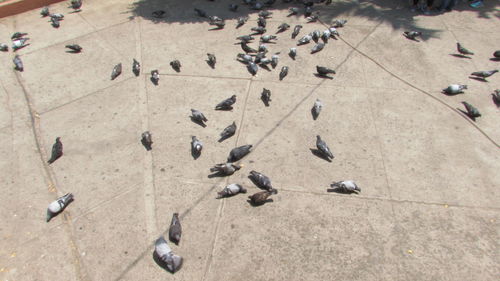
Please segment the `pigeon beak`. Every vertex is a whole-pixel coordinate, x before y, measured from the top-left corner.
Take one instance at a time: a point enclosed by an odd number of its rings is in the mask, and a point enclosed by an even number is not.
[[[244,164],[241,164],[239,165],[241,169],[242,168],[244,167]]]

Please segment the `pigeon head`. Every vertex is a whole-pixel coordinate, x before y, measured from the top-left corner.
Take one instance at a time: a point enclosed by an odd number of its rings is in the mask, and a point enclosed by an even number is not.
[[[318,141],[319,140],[322,138],[318,135],[316,136]]]
[[[247,192],[246,188],[242,187],[241,185],[240,188],[240,193],[247,193]]]

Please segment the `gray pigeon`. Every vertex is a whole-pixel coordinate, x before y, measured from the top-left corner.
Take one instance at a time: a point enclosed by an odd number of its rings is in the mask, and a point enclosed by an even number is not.
[[[268,198],[273,194],[277,194],[277,190],[273,189],[272,191],[263,191],[256,193],[251,196],[248,197],[251,204],[255,206],[259,206],[264,204],[269,201]]]
[[[495,93],[492,93],[492,97],[494,102],[497,106],[498,108],[500,105],[500,90],[498,89],[493,92]]]
[[[308,17],[306,17],[307,23],[310,23],[315,22],[319,19],[318,15],[312,15]]]
[[[259,17],[257,21],[258,26],[261,27],[265,28],[267,24],[267,22],[265,18],[263,17]]]
[[[16,40],[20,39],[27,35],[28,35],[28,33],[20,32],[14,32],[11,37],[11,38],[13,41]]]
[[[254,31],[254,34],[253,35],[259,34],[263,34],[267,31],[266,28],[262,27],[258,26],[260,27],[255,27],[251,28],[251,31]]]
[[[239,53],[237,56],[237,60],[243,63],[247,64],[251,62],[252,62],[253,59],[251,55]]]
[[[240,44],[241,42],[248,43],[255,39],[253,36],[249,35],[244,35],[236,37],[236,39],[241,41]]]
[[[236,28],[238,28],[242,26],[247,22],[248,18],[249,17],[240,17],[237,19],[237,23]]]
[[[238,5],[236,4],[230,4],[229,6],[229,10],[235,12],[237,11],[238,7]]]
[[[15,68],[14,69],[18,71],[23,72],[24,70],[23,63],[21,59],[18,55],[16,55],[13,60],[13,62],[15,66]]]
[[[445,93],[449,95],[453,95],[463,93],[465,92],[463,90],[467,89],[467,85],[452,84],[447,87],[448,88],[443,89],[443,93]]]
[[[111,80],[113,80],[117,78],[122,72],[122,64],[120,63],[116,65],[115,65],[112,71],[111,78]]]
[[[0,43],[0,51],[7,52],[8,50],[8,45],[4,43]]]
[[[132,70],[135,75],[135,76],[139,76],[140,74],[140,64],[137,60],[133,59],[133,61]]]
[[[70,193],[65,194],[65,195],[50,203],[48,207],[47,212],[46,222],[48,222],[54,217],[64,210],[74,199],[72,194]]]
[[[320,113],[323,106],[323,103],[318,99],[315,100],[312,110],[313,119],[316,120],[319,116]]]
[[[498,50],[494,52],[493,55],[494,58],[500,59],[500,50]]]
[[[207,119],[202,112],[199,111],[194,109],[191,109],[192,116],[191,117],[195,122],[199,122],[199,123],[203,124],[208,121]]]
[[[458,42],[457,43],[457,50],[460,54],[465,55],[474,55],[474,53],[465,48]]]
[[[192,153],[195,157],[195,158],[200,156],[201,152],[203,148],[203,143],[199,140],[198,140],[196,136],[192,136],[192,140],[191,145]]]
[[[215,109],[218,110],[229,110],[233,109],[232,104],[233,106],[236,101],[236,95],[232,95],[231,97],[224,100],[218,104],[216,105]]]
[[[150,132],[148,131],[146,131],[142,133],[141,138],[141,142],[148,152],[149,151],[152,149],[153,140],[152,142],[152,136]]]
[[[250,73],[254,76],[255,76],[258,70],[258,66],[253,62],[249,61],[251,62],[248,62],[247,68]]]
[[[317,43],[319,40],[322,34],[321,35],[321,31],[317,30],[315,30],[310,34],[311,36],[313,41]]]
[[[241,42],[240,44],[242,49],[245,53],[257,53],[257,50],[254,49],[248,46],[245,42]]]
[[[181,64],[179,60],[174,60],[170,62],[171,67],[177,72],[181,72],[180,71]]]
[[[337,28],[342,27],[344,27],[347,22],[347,20],[343,20],[344,19],[340,20],[335,20],[333,24],[333,27]]]
[[[63,154],[63,145],[60,139],[60,137],[57,137],[55,142],[52,147],[51,158],[47,161],[49,165],[50,164],[51,164],[61,157]]]
[[[282,80],[287,76],[288,72],[288,68],[287,66],[283,66],[281,69],[279,76],[279,80],[281,81]]]
[[[264,35],[260,37],[260,41],[264,43],[268,43],[273,41],[271,40],[277,40],[277,37],[274,35]]]
[[[332,183],[331,186],[332,187],[340,189],[340,191],[345,192],[343,193],[348,193],[361,192],[361,189],[357,186],[355,182],[351,180],[344,180],[346,181],[341,181]]]
[[[311,54],[312,54],[316,53],[320,51],[324,48],[325,44],[321,42],[317,44],[311,49]]]
[[[157,257],[161,260],[161,262],[165,264],[167,270],[171,272],[172,273],[174,273],[181,269],[183,262],[183,258],[180,256],[174,254],[169,246],[163,236],[161,236],[156,240],[155,245],[155,253]]]
[[[20,38],[13,40],[12,48],[14,52],[15,51],[16,51],[29,45],[30,44],[26,44],[27,40],[31,39],[29,38]]]
[[[317,64],[316,68],[318,75],[323,76],[327,76],[329,74],[336,74],[335,70],[326,67],[320,66],[319,66]]]
[[[340,36],[336,28],[335,27],[331,27],[327,30],[329,31],[331,35],[330,34],[331,38],[332,38],[337,40],[336,36]]]
[[[223,29],[225,25],[225,22],[226,21],[218,19],[220,20],[211,20],[209,23],[209,25],[213,25],[216,26],[216,29]]]
[[[196,8],[194,8],[194,10],[197,14],[199,17],[203,17],[208,18],[208,16],[206,12],[200,9]]]
[[[269,101],[271,101],[271,91],[265,88],[263,88],[263,90],[261,94],[261,100],[264,102],[265,106],[269,106]]]
[[[306,18],[312,15],[312,7],[310,6],[306,6],[305,9],[304,15]]]
[[[81,11],[81,7],[83,3],[83,1],[81,0],[71,0],[71,8],[74,9],[74,12],[78,12]]]
[[[297,54],[297,48],[290,48],[289,55],[294,61]]]
[[[417,31],[405,31],[403,34],[405,37],[411,40],[416,40],[416,37],[418,37],[422,35],[422,33]]]
[[[80,53],[82,49],[82,47],[77,44],[72,44],[64,46],[72,51],[70,52],[76,53]]]
[[[235,122],[233,122],[233,123],[225,128],[220,135],[220,141],[224,140],[228,138],[229,138],[235,134],[237,127]]]
[[[476,108],[470,104],[464,101],[462,103],[465,107],[467,112],[467,116],[473,120],[474,121],[476,120],[474,119],[481,116],[481,115],[477,108]]]
[[[306,35],[305,35],[300,39],[298,41],[297,45],[303,45],[308,43],[312,40],[312,36],[308,34]]]
[[[291,7],[290,9],[289,7],[289,12],[288,16],[297,15],[299,12],[299,8],[295,7]]]
[[[210,67],[215,68],[216,60],[216,59],[215,55],[211,53],[207,53],[207,58],[208,56],[207,63],[208,63]]]
[[[488,71],[480,71],[471,73],[471,76],[475,76],[475,78],[480,78],[486,81],[485,77],[486,78],[491,76],[497,72],[499,71],[497,70],[492,70]]]
[[[267,10],[262,10],[264,11],[260,11],[258,14],[259,17],[269,18],[271,17],[273,13]]]
[[[278,29],[277,33],[280,33],[285,31],[289,29],[290,27],[291,26],[286,23],[282,23],[279,27],[278,25]]]
[[[333,159],[334,157],[327,144],[323,141],[319,135],[317,135],[316,145],[319,152],[326,157],[329,158]]]
[[[291,38],[293,39],[297,38],[296,37],[299,33],[302,27],[302,25],[297,25],[294,27],[294,31],[292,33]]]
[[[56,17],[51,16],[51,25],[55,28],[59,28],[60,26],[60,19]]]
[[[244,165],[240,165],[229,162],[229,163],[216,164],[214,167],[210,168],[210,172],[216,172],[222,175],[231,175],[236,171],[242,168],[243,166]]]
[[[271,57],[271,65],[273,69],[276,67],[279,61],[279,57],[278,54],[279,53],[275,54]]]
[[[328,43],[328,39],[331,37],[331,33],[328,29],[324,31],[323,32],[321,36],[321,38],[325,44]]]
[[[251,149],[253,145],[242,145],[244,146],[237,147],[231,150],[229,154],[227,162],[235,162],[240,160],[248,154],[249,154]]]
[[[247,191],[245,188],[238,184],[229,184],[220,192],[217,193],[217,199],[233,196],[239,193],[246,193]]]
[[[48,15],[50,16],[50,17],[59,21],[64,19],[64,15],[60,13],[56,13]]]
[[[274,189],[271,183],[271,180],[265,175],[256,171],[252,170],[250,173],[249,177],[259,188],[264,189],[268,191],[272,191]]]
[[[151,73],[151,78],[150,78],[152,82],[154,85],[158,85],[159,80],[160,78],[158,70],[152,70]]]
[[[182,233],[182,229],[179,218],[178,213],[174,213],[172,217],[171,223],[169,229],[169,240],[177,245],[179,244],[181,237]]]
[[[46,17],[50,15],[49,9],[46,5],[45,7],[43,7],[40,13],[42,16],[42,17]]]

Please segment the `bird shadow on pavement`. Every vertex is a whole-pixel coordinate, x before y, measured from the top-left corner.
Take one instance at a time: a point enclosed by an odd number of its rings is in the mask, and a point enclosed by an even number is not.
[[[221,172],[216,172],[211,174],[210,175],[209,173],[208,178],[214,178],[219,177],[221,178],[229,176],[230,175],[227,175]]]
[[[348,195],[355,193],[353,194],[357,194],[357,192],[353,191],[349,191],[344,189],[340,187],[329,187],[331,188],[327,188],[327,192],[331,192],[341,194],[350,194]]]
[[[330,76],[326,75],[322,75],[318,73],[314,73],[314,76],[318,77],[316,78],[328,79],[333,80],[334,78]]]
[[[218,141],[220,143],[232,137],[233,136],[235,135],[233,133],[232,135],[226,136],[221,137]]]
[[[455,108],[462,113],[467,117],[473,121],[476,122],[476,117],[473,117],[468,114],[469,113],[459,108]]]
[[[317,149],[310,148],[311,153],[316,156],[326,161],[331,162],[333,161],[327,157]]]
[[[493,57],[489,59],[491,60],[489,61],[496,61],[496,62],[500,61],[500,58]]]
[[[256,10],[240,1],[236,1],[239,7],[235,12],[229,10],[229,4],[235,4],[234,0],[206,1],[199,1],[195,2],[182,0],[138,0],[130,5],[127,11],[122,12],[130,14],[129,19],[139,17],[154,23],[178,23],[182,24],[191,23],[202,23],[215,32],[226,29],[236,29],[236,19],[240,17],[248,17],[256,19],[260,10]],[[441,12],[433,11],[428,15],[419,14],[411,11],[408,1],[378,0],[367,1],[360,0],[356,1],[335,1],[328,5],[324,3],[314,3],[313,12],[319,12],[319,20],[327,25],[340,18],[363,18],[373,22],[386,24],[394,29],[422,31],[422,41],[438,36],[440,30],[437,29],[418,27],[419,18],[441,16]],[[496,12],[494,1],[485,1],[484,6],[477,9],[470,7],[464,3],[460,3],[453,9],[457,11],[465,11],[478,13],[478,17],[485,18],[500,17]],[[301,11],[296,15],[292,15],[286,18],[300,18],[305,20],[304,13],[305,9],[303,4],[293,1],[289,3],[277,1],[269,6],[264,6],[263,10],[267,10],[272,12],[285,11],[292,7],[297,7]],[[204,10],[208,16],[216,15],[227,22],[223,29],[210,28],[208,24],[209,18],[198,16],[194,8]],[[159,17],[153,14],[156,11],[166,11]]]
[[[468,56],[460,54],[450,54],[450,55],[455,57],[462,58],[473,59],[469,56]]]
[[[471,79],[473,79],[478,81],[487,83],[489,81],[484,78],[477,77],[471,76],[468,77]]]

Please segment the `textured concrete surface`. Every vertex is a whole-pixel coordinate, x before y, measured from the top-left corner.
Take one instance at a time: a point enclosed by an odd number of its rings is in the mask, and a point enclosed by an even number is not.
[[[500,171],[500,116],[490,94],[500,87],[500,73],[491,77],[487,83],[467,78],[471,72],[499,68],[499,63],[489,59],[500,43],[498,6],[492,0],[476,11],[461,3],[450,13],[425,16],[410,12],[404,1],[335,1],[331,6],[316,6],[325,25],[340,17],[349,21],[340,31],[342,40],[331,40],[324,50],[314,55],[308,54],[312,44],[299,47],[295,62],[286,55],[294,44],[290,30],[278,35],[278,44],[268,44],[271,53],[281,52],[279,66],[273,70],[260,69],[255,78],[234,58],[241,50],[232,40],[256,25],[257,13],[242,4],[236,14],[226,10],[230,1],[117,1],[84,0],[83,12],[71,14],[66,2],[50,6],[51,10],[67,15],[56,30],[35,10],[0,20],[0,42],[7,42],[14,31],[28,32],[31,45],[17,52],[25,63],[24,73],[12,70],[13,51],[0,54],[3,71],[0,79],[0,183],[2,195],[0,231],[0,280],[451,280],[497,280],[500,273],[499,241]],[[184,233],[180,244],[171,248],[185,259],[183,268],[172,276],[153,261],[153,241],[166,232],[173,212],[179,212]],[[254,150],[240,162],[245,166],[231,177],[209,177],[209,167],[224,161],[232,147],[253,143]],[[247,177],[252,169],[268,175],[279,192],[270,203],[255,208],[246,203],[247,196],[259,191]],[[275,14],[267,21],[270,34],[283,22],[305,26],[299,35],[326,27],[320,23],[305,23],[304,17],[286,17],[288,7],[301,5],[279,3],[270,9]],[[68,192],[73,192],[76,201],[49,223],[44,222],[48,203]],[[226,29],[215,31],[191,10],[195,6],[227,19]],[[362,193],[347,195],[326,191],[333,181],[354,179],[362,189]],[[330,163],[310,153],[318,133],[329,144],[336,158]],[[239,183],[248,188],[248,194],[216,201],[216,192],[229,183]],[[464,100],[476,106],[483,114],[474,124],[458,110]],[[48,167],[46,163],[56,136],[64,143],[64,156]],[[464,95],[444,96],[440,90],[453,82],[470,85]],[[331,81],[313,76],[316,64],[330,66],[338,71]],[[194,161],[190,151],[191,135],[196,135],[205,145],[201,157]],[[205,129],[189,120],[191,107],[203,111],[209,120]],[[235,93],[238,99],[232,111],[214,111],[214,105]],[[476,53],[470,60],[453,57],[457,40]],[[239,127],[235,136],[218,143],[219,133],[234,121]],[[424,33],[422,42],[407,41],[400,33],[413,28]],[[151,130],[154,142],[152,151],[146,151],[140,142],[140,134]],[[317,97],[326,104],[319,118],[313,122],[310,110]],[[64,44],[79,43],[84,49],[81,54],[66,54]],[[266,108],[259,97],[264,87],[273,91],[270,106]],[[123,74],[113,81],[109,78],[114,64],[123,63]],[[142,74],[136,78],[131,71],[133,57],[142,63]],[[150,82],[148,72],[157,68],[161,75],[158,87]],[[212,70],[204,61],[209,52],[217,55],[217,66]],[[236,17],[249,14],[249,22],[239,29],[234,29]],[[290,66],[289,75],[281,82],[277,76],[282,65]],[[151,18],[151,11],[164,8],[168,15],[162,19]],[[179,74],[168,63],[177,58],[183,63]]]

